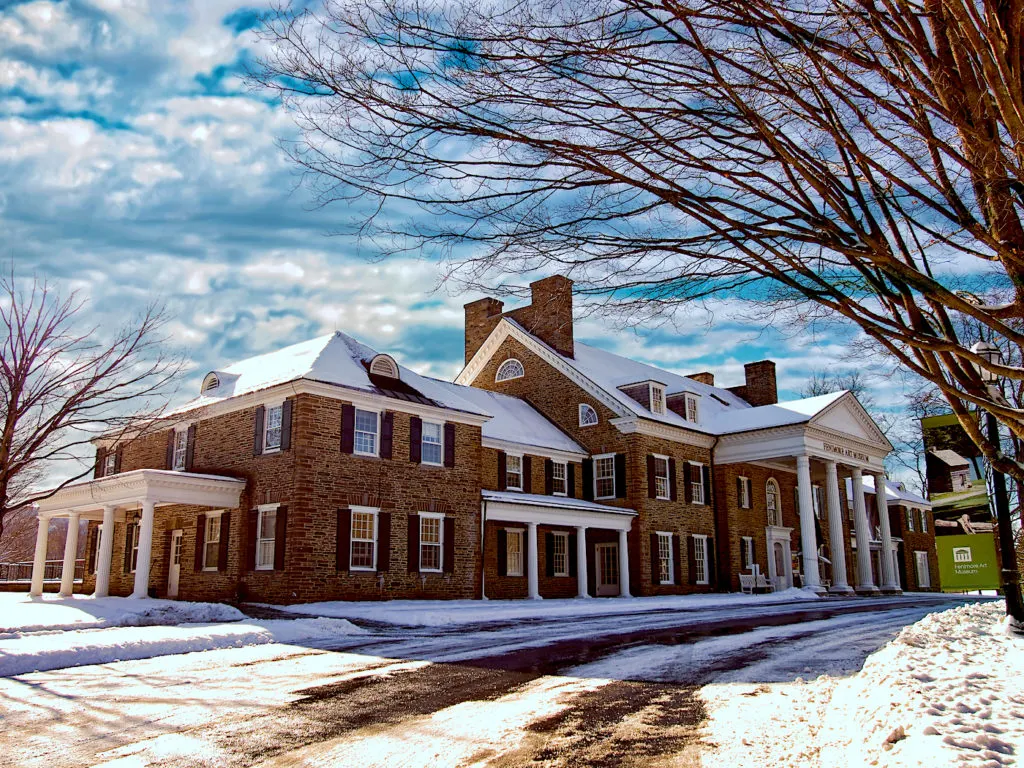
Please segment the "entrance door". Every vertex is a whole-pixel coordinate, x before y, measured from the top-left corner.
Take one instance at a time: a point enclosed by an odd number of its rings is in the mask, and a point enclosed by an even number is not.
[[[597,561],[597,596],[615,596],[620,595],[618,553],[618,543],[605,543],[595,545]]]
[[[174,598],[178,595],[180,572],[182,539],[183,530],[173,530],[171,536],[169,567],[167,591],[168,598]]]

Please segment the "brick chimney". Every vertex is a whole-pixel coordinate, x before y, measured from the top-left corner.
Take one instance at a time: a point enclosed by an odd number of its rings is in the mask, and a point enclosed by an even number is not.
[[[710,372],[702,372],[688,375],[686,377],[703,384],[711,386],[714,386],[714,374]]]
[[[503,302],[492,297],[486,297],[464,305],[465,319],[465,363],[469,362],[502,318]]]
[[[776,364],[770,360],[764,360],[745,364],[744,369],[745,374],[744,399],[753,406],[777,404]]]

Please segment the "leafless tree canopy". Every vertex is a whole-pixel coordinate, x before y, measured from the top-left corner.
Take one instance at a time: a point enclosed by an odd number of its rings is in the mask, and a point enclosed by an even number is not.
[[[0,279],[0,344],[0,537],[7,513],[45,497],[63,486],[93,472],[92,465],[41,493],[36,486],[55,462],[78,460],[83,453],[91,453],[89,442],[100,434],[117,443],[130,439],[158,417],[167,403],[163,393],[181,363],[164,355],[160,333],[165,316],[154,306],[112,335],[81,325],[82,302],[73,294],[62,297],[44,284],[34,282],[22,290],[13,277]]]
[[[536,270],[569,274],[582,290],[639,319],[697,300],[737,296],[768,309],[791,306],[804,318],[850,321],[905,368],[938,386],[971,435],[1002,470],[1024,478],[1024,468],[985,443],[972,408],[991,409],[1020,438],[1024,430],[1021,411],[989,395],[972,364],[982,363],[955,329],[958,316],[972,319],[1004,344],[1020,346],[1023,334],[1007,320],[1021,316],[1024,296],[1022,25],[1024,13],[1019,0],[721,0],[559,2],[328,0],[316,12],[278,13],[265,26],[271,52],[254,80],[280,93],[304,132],[291,154],[309,173],[324,203],[354,199],[371,211],[360,223],[390,252],[421,247],[448,260],[453,275],[469,284],[501,289],[496,276]],[[1024,379],[1024,368],[1006,364],[995,369],[1016,382]],[[990,289],[1009,290],[1010,300],[997,305],[986,298]]]

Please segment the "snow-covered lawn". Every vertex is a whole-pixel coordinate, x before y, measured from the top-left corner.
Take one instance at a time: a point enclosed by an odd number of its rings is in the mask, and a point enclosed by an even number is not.
[[[859,673],[847,678],[824,675],[808,682],[799,678],[787,683],[720,683],[707,686],[701,692],[710,717],[706,738],[714,747],[708,763],[742,768],[746,766],[890,766],[930,768],[938,766],[998,766],[1014,764],[1024,746],[1024,638],[1006,633],[1002,601],[968,605],[930,615],[901,631],[894,640],[868,658]]]

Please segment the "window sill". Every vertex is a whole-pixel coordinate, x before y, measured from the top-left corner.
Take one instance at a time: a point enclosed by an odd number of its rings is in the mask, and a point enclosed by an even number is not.
[[[264,447],[261,455],[269,455],[281,453],[280,447],[276,447],[272,448]]]
[[[444,466],[443,462],[433,462],[421,461],[421,466],[438,467],[442,467]]]
[[[256,571],[266,572],[267,571],[273,571],[274,569],[273,565],[256,565],[254,569]]]
[[[216,566],[212,567],[205,567],[205,565],[201,572],[207,573],[212,572],[218,572],[219,569]]]
[[[555,578],[568,578],[570,574],[566,573],[557,573],[557,571],[554,575]]]
[[[366,566],[350,566],[350,572],[373,573],[377,570],[375,566],[370,567]]]
[[[559,497],[566,497],[568,493],[564,492],[552,492],[552,496]]]
[[[671,497],[669,496],[657,496],[656,495],[655,500],[667,501],[671,501]]]
[[[379,458],[379,453],[373,453],[354,451],[352,455],[361,457],[374,458]]]
[[[617,498],[618,497],[612,496],[595,496],[594,499],[596,501],[613,500]]]
[[[420,568],[419,571],[421,573],[443,573],[442,569],[430,569]]]
[[[518,573],[512,573],[510,572],[506,574],[507,577],[520,578],[524,575],[520,572]]]
[[[520,487],[506,486],[505,490],[510,491],[521,492],[524,490]]]

